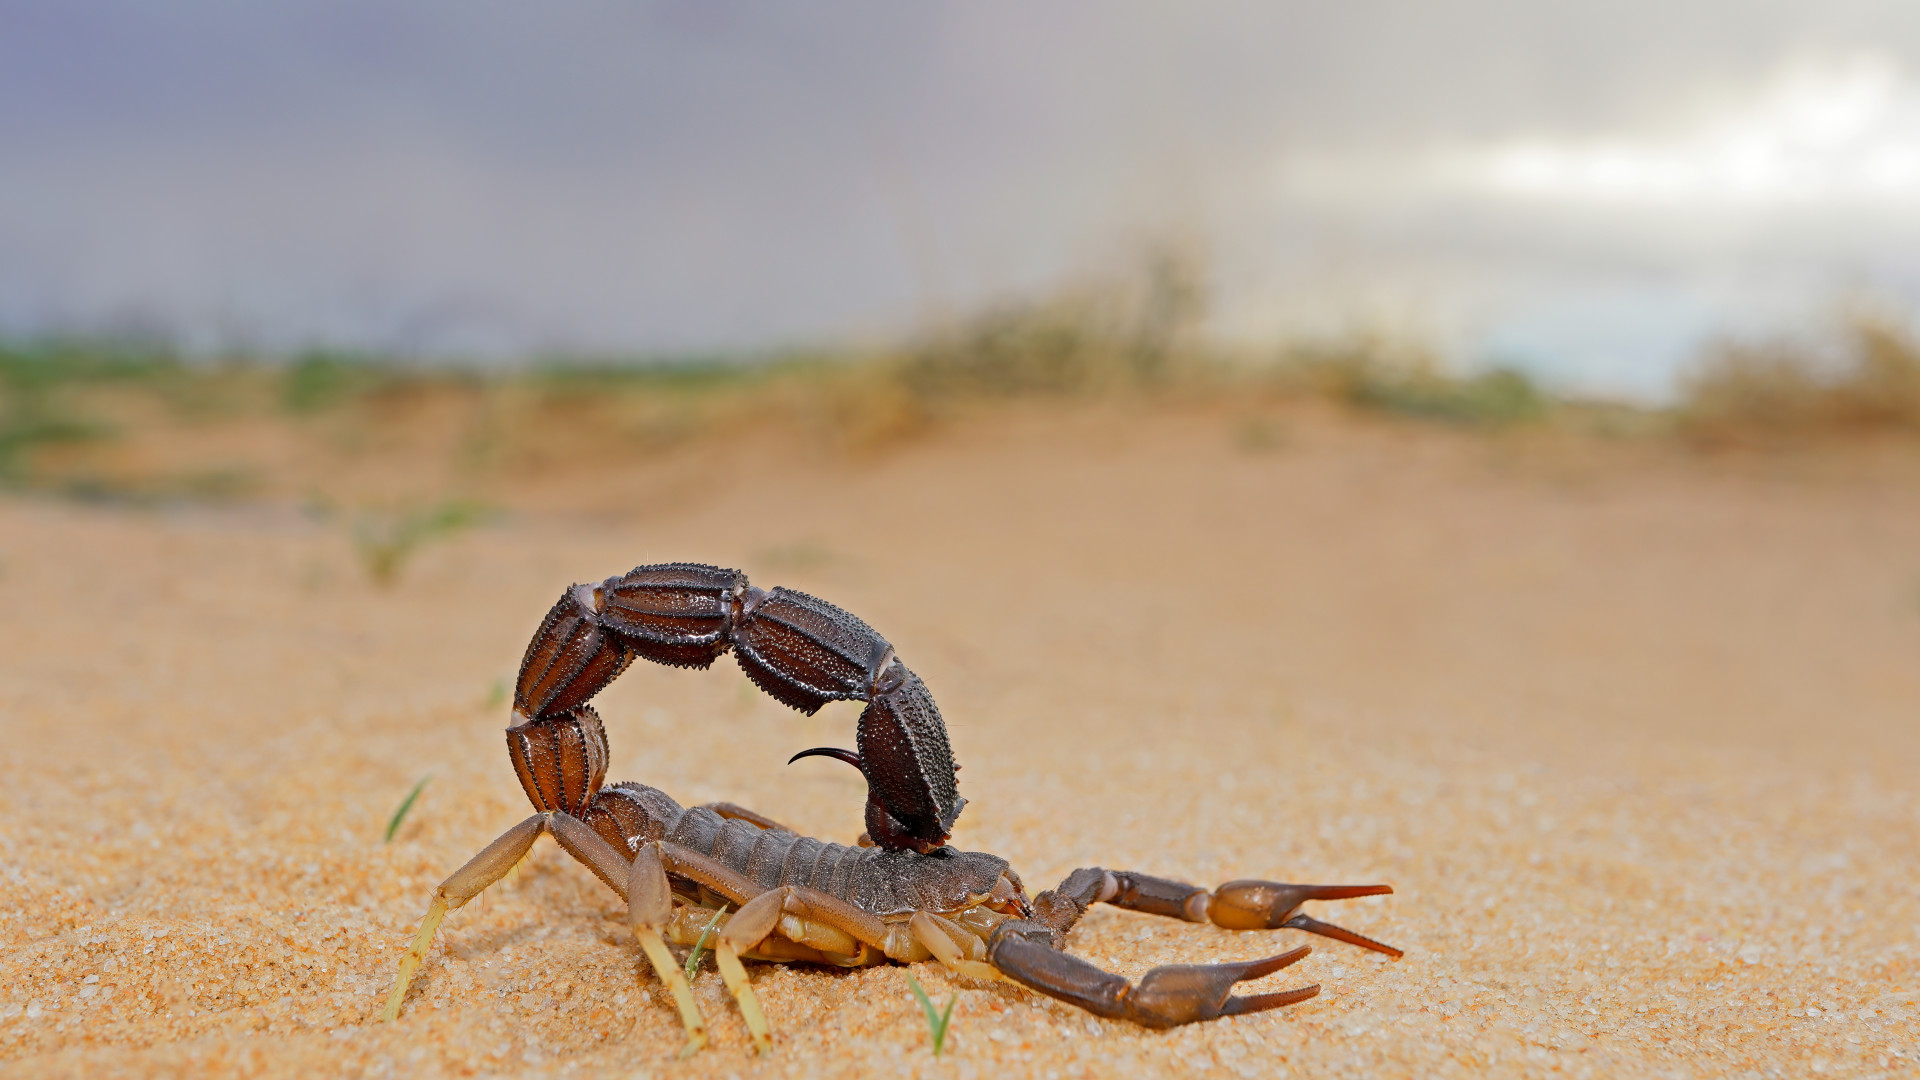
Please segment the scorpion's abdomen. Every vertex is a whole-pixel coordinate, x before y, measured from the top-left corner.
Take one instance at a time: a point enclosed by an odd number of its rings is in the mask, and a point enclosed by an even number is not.
[[[947,846],[930,854],[876,849],[858,849],[862,856],[841,896],[864,910],[883,915],[912,911],[953,912],[991,893],[1002,876],[1009,873],[1007,861],[989,853],[962,851]]]
[[[734,631],[738,661],[750,679],[765,692],[793,708],[811,714],[831,700],[866,700],[890,650],[888,643],[860,619],[830,603],[797,591],[776,587],[745,611]]]
[[[603,789],[591,800],[582,818],[620,851],[632,854],[649,841],[662,841],[703,854],[745,877],[761,890],[793,885],[814,889],[884,917],[915,911],[955,912],[991,892],[1002,875],[1008,873],[1006,861],[994,855],[944,848],[930,855],[868,847],[851,847],[724,817],[707,806],[682,807],[666,793],[641,783],[625,782]]]
[[[656,788],[630,781],[602,789],[591,801],[582,819],[613,846],[631,857],[643,843],[665,839],[671,826],[686,813],[676,801]]]
[[[649,660],[675,666],[706,668],[730,646],[736,600],[746,588],[747,578],[741,571],[694,563],[671,563],[638,567],[623,576],[607,579],[601,586],[601,622],[627,640],[630,647]]]

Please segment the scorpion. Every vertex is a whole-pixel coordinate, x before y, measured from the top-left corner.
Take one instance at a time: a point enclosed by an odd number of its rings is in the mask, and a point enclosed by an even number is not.
[[[1289,1006],[1318,994],[1319,985],[1239,997],[1234,985],[1279,971],[1308,955],[1310,945],[1251,962],[1156,966],[1133,983],[1064,951],[1066,936],[1093,903],[1233,929],[1298,929],[1399,958],[1401,950],[1302,913],[1304,903],[1392,893],[1389,885],[1305,885],[1242,879],[1209,889],[1135,872],[1083,867],[1031,899],[1007,859],[946,845],[963,805],[944,722],[928,689],[878,633],[845,610],[796,590],[752,588],[742,572],[701,564],[668,562],[567,589],[541,623],[519,668],[507,741],[512,764],[537,813],[509,829],[439,885],[398,973],[382,1018],[393,1022],[444,917],[508,874],[545,832],[625,901],[632,935],[675,1003],[686,1034],[683,1056],[706,1046],[705,1022],[667,942],[691,947],[712,933],[715,963],[760,1053],[771,1050],[771,1031],[740,960],[814,963],[844,967],[936,960],[958,976],[1017,984],[1105,1017],[1160,1028]],[[731,802],[683,807],[663,791],[634,782],[604,785],[609,750],[600,717],[587,702],[638,658],[703,670],[730,650],[754,685],[806,715],[835,700],[863,700],[854,751],[824,746],[794,755],[835,757],[859,769],[868,783],[864,833],[854,847],[809,838]]]

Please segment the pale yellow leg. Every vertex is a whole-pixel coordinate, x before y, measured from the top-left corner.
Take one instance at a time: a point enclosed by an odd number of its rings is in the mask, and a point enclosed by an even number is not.
[[[909,928],[914,937],[946,967],[955,973],[985,981],[1003,981],[1004,977],[984,959],[973,959],[968,956],[968,944],[977,943],[979,939],[961,927],[937,915],[925,912],[916,912],[909,921]]]
[[[724,981],[735,997],[759,1053],[766,1054],[771,1052],[770,1029],[736,951],[731,943],[722,937],[715,950],[716,962]]]
[[[738,956],[756,946],[774,931],[780,920],[789,889],[781,888],[762,893],[747,902],[716,935],[715,957],[717,966],[727,986],[735,998],[759,1052],[765,1054],[771,1051],[770,1028]]]
[[[427,956],[438,927],[449,909],[446,898],[437,890],[409,951],[402,959],[382,1017],[383,1022],[391,1022],[397,1019],[403,1001],[412,978]]]
[[[629,922],[633,933],[660,980],[667,986],[679,1011],[687,1037],[680,1054],[682,1058],[691,1056],[707,1044],[704,1020],[693,997],[684,973],[667,948],[660,931],[672,921],[672,894],[658,844],[649,844],[638,852],[624,883],[629,904]]]
[[[382,1020],[388,1023],[396,1020],[413,976],[427,956],[437,929],[447,912],[458,908],[496,882],[523,858],[546,826],[546,815],[537,814],[513,827],[472,858],[438,887],[409,952],[402,959]]]
[[[657,931],[642,928],[635,931],[635,936],[659,978],[668,988],[680,1014],[687,1037],[679,1056],[683,1058],[689,1057],[708,1044],[703,1018],[693,997],[683,971],[676,962]]]

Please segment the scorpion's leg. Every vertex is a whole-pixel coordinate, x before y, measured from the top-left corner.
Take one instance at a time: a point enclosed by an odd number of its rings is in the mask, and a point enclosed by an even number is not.
[[[749,926],[757,925],[769,911],[766,903],[754,904],[755,899],[768,895],[746,877],[720,863],[688,848],[657,841],[644,846],[636,859],[650,859],[661,865],[663,878],[667,871],[697,883],[742,906],[723,926],[716,939],[715,960],[724,980],[737,1002],[758,1051],[763,1054],[771,1051],[770,1028],[739,960],[736,942]],[[771,923],[753,937],[747,949],[766,937],[773,927]],[[777,923],[778,904],[770,911]]]
[[[906,937],[873,915],[815,890],[791,887],[763,889],[742,874],[697,851],[670,843],[656,842],[646,846],[658,852],[666,872],[698,883],[741,906],[716,934],[715,962],[737,1002],[758,1049],[764,1053],[771,1049],[770,1029],[739,958],[778,930],[785,938],[828,954],[858,957],[865,946],[889,955],[908,946]]]
[[[448,911],[458,908],[496,882],[524,857],[547,824],[546,814],[536,814],[515,826],[486,847],[437,887],[414,942],[401,963],[382,1018],[389,1023],[396,1019],[412,977],[427,955],[438,926]]]
[[[679,1010],[688,1037],[680,1056],[685,1058],[707,1044],[704,1021],[693,998],[685,975],[668,950],[660,932],[672,918],[672,894],[658,846],[650,844],[642,848],[633,862],[628,881],[629,919],[633,934],[660,979],[669,989]]]
[[[743,905],[716,934],[715,961],[735,998],[762,1054],[771,1049],[770,1030],[739,958],[778,931],[782,936],[825,952],[851,956],[865,946],[891,955],[913,953],[911,938],[870,913],[824,893],[804,887],[784,886],[762,892]]]
[[[927,912],[916,912],[907,923],[913,938],[950,970],[956,973],[985,981],[999,981],[1003,977],[987,960],[985,942],[977,935],[941,916]]]
[[[672,919],[671,888],[666,876],[662,844],[645,844],[630,866],[620,852],[589,825],[563,812],[552,813],[550,826],[558,842],[628,902],[630,927],[648,960],[674,997],[688,1037],[681,1056],[689,1056],[706,1044],[705,1026],[684,975],[667,950],[660,932]]]
[[[1095,867],[1075,870],[1056,889],[1041,893],[1034,901],[1036,918],[1054,931],[1057,943],[1093,902],[1103,902],[1134,911],[1217,925],[1229,929],[1299,929],[1399,958],[1403,951],[1349,930],[1320,921],[1300,912],[1305,902],[1392,894],[1390,885],[1305,885],[1241,879],[1210,889],[1130,871],[1111,871]]]
[[[785,832],[797,831],[757,812],[730,802],[723,801],[702,804],[703,808],[711,810],[723,818],[745,821],[762,829]]]
[[[758,894],[737,912],[722,930],[720,940],[742,954],[751,951],[776,930],[787,939],[834,955],[858,957],[865,948],[898,960],[925,959],[926,949],[914,949],[911,933],[849,903],[807,887],[781,886]]]

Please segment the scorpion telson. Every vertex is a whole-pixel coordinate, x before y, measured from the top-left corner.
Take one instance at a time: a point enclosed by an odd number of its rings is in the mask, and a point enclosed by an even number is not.
[[[1137,873],[1084,867],[1032,900],[1004,858],[944,846],[961,806],[944,724],[923,684],[863,622],[830,604],[787,589],[752,589],[740,572],[696,564],[662,564],[566,591],[539,627],[520,669],[507,745],[518,776],[538,812],[500,836],[439,886],[397,977],[383,1017],[394,1021],[442,919],[505,875],[545,831],[627,902],[634,938],[677,1003],[691,1052],[706,1044],[705,1023],[667,943],[690,946],[716,921],[715,961],[760,1051],[771,1048],[771,1032],[740,960],[811,962],[845,967],[937,960],[959,976],[1013,982],[1105,1016],[1162,1028],[1288,1005],[1313,996],[1319,987],[1235,997],[1234,984],[1281,970],[1308,954],[1308,947],[1245,963],[1158,966],[1134,984],[1063,951],[1068,932],[1094,902],[1233,929],[1299,929],[1397,957],[1400,950],[1301,913],[1303,903],[1392,893],[1390,885],[1322,886],[1243,880],[1209,889]],[[599,716],[585,703],[637,657],[703,669],[731,647],[750,679],[776,699],[808,713],[837,698],[864,700],[856,752],[823,747],[794,756],[833,756],[857,766],[868,780],[868,844],[851,847],[804,837],[753,811],[724,802],[686,808],[658,789],[631,782],[603,786],[608,747]]]

